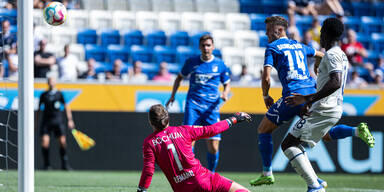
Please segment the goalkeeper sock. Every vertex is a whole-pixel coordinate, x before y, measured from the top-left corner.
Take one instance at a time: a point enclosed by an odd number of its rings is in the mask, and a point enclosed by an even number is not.
[[[207,156],[208,168],[210,171],[215,172],[215,170],[218,164],[219,156],[219,151],[215,154],[213,154],[209,152],[207,152]]]
[[[353,127],[346,125],[341,124],[336,126],[335,126],[330,129],[329,134],[333,140],[341,139],[352,136],[355,136],[356,128],[357,127]]]
[[[48,148],[42,147],[42,152],[44,164],[44,168],[46,169],[50,166],[49,151],[49,146]]]
[[[259,143],[258,144],[260,153],[262,158],[263,168],[263,173],[266,177],[267,176],[272,174],[272,167],[271,167],[273,148],[273,144],[272,137],[270,133],[262,133],[258,135],[259,139]]]

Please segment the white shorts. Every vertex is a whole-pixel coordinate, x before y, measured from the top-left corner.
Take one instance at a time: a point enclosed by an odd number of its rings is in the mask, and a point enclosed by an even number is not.
[[[298,138],[302,141],[308,143],[310,147],[314,147],[330,129],[331,128],[338,122],[340,118],[331,117],[325,116],[321,116],[320,114],[316,113],[313,112],[310,116],[305,118],[306,119],[301,119],[297,121],[293,128],[290,132],[294,137]]]

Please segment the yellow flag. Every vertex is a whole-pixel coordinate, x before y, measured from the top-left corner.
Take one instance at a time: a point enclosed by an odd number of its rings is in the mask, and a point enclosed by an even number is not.
[[[77,142],[79,146],[82,150],[87,150],[94,146],[95,145],[95,141],[91,138],[83,133],[75,129],[72,129],[72,134]]]

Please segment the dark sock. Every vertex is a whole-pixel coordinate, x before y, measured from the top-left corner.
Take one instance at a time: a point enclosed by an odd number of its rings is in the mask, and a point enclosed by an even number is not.
[[[60,148],[61,164],[63,169],[67,169],[68,165],[68,157],[66,152],[66,148],[64,147],[60,147]]]
[[[48,168],[50,166],[49,153],[49,148],[46,148],[42,147],[42,152],[44,164],[44,168]]]

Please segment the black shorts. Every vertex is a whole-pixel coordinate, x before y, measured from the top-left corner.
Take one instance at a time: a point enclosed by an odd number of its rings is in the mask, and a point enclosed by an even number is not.
[[[52,131],[54,133],[55,137],[59,137],[66,134],[66,127],[64,123],[55,124],[49,123],[43,123],[40,128],[40,136],[42,136],[46,134],[50,135]]]

